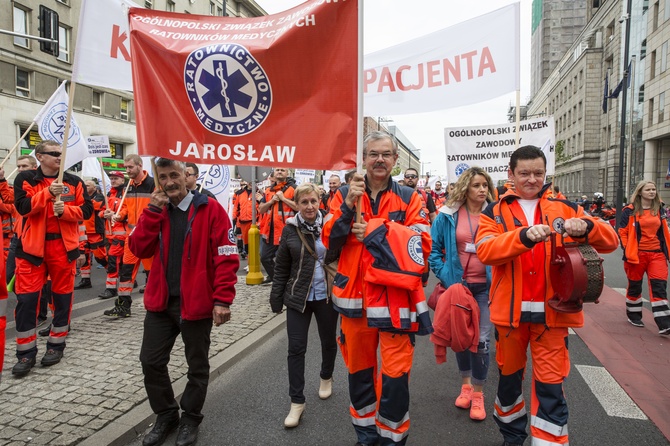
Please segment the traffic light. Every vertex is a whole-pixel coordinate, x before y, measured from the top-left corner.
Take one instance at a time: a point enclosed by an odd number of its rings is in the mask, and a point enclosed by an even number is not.
[[[50,42],[40,41],[40,50],[48,54],[58,57],[59,55],[59,17],[57,12],[42,5],[39,5],[39,34],[41,38],[53,40],[57,42]]]

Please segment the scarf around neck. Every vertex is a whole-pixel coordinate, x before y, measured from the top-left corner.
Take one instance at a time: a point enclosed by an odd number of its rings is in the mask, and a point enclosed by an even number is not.
[[[323,219],[322,218],[321,212],[317,212],[317,216],[315,221],[311,224],[305,221],[301,214],[299,213],[296,214],[296,218],[298,225],[299,230],[303,230],[303,231],[312,233],[315,237],[319,237],[321,229]]]

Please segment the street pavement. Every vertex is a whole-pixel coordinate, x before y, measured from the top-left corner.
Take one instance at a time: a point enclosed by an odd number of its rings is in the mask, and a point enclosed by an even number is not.
[[[5,356],[5,368],[0,385],[0,445],[139,445],[143,434],[155,419],[146,399],[138,357],[143,327],[142,295],[135,291],[131,318],[118,320],[102,316],[102,309],[111,307],[112,300],[100,301],[95,296],[103,289],[104,277],[102,270],[94,270],[94,289],[75,292],[75,312],[63,362],[48,368],[38,365],[45,348],[45,338],[38,338],[38,364],[27,377],[18,379],[11,376],[11,366],[15,363],[12,321]],[[313,323],[307,364],[307,409],[300,427],[293,430],[283,430],[282,423],[289,406],[287,394],[285,316],[271,314],[268,303],[270,287],[245,285],[244,275],[239,277],[231,322],[213,329],[210,356],[212,377],[198,445],[249,445],[256,444],[333,446],[354,443],[355,439],[347,413],[348,401],[345,369],[339,356],[336,364],[334,396],[325,402],[318,399],[318,336]],[[612,446],[641,445],[670,445],[666,428],[655,412],[668,414],[670,401],[664,388],[656,401],[648,395],[636,400],[634,381],[641,375],[626,375],[620,356],[632,363],[634,354],[614,355],[624,348],[610,342],[626,335],[626,321],[608,320],[599,323],[597,313],[587,308],[591,325],[605,325],[603,332],[582,333],[589,342],[607,346],[604,354],[573,333],[570,337],[572,368],[566,387],[571,410],[570,432],[572,445],[608,444]],[[485,391],[488,416],[483,423],[471,423],[465,411],[454,408],[453,403],[459,388],[455,360],[451,352],[447,366],[436,366],[428,337],[417,338],[417,350],[413,372],[411,410],[413,423],[410,444],[425,445],[450,444],[477,445],[500,445],[500,436],[490,414],[497,381],[493,350],[491,358],[492,365]],[[667,382],[667,365],[670,340],[653,333],[647,307],[648,330],[630,333],[637,343],[637,355],[650,351],[656,358],[633,370],[644,372],[643,383]],[[186,371],[182,343],[178,339],[169,368],[177,395],[183,391]],[[617,290],[606,288],[610,300],[622,287],[618,252],[605,259],[607,283]],[[616,319],[621,309],[602,306],[609,316]],[[607,334],[613,327],[624,333]],[[174,444],[174,435],[165,444]],[[631,351],[636,345],[625,345]],[[656,410],[647,410],[655,404]]]
[[[109,318],[96,311],[73,319],[63,359],[59,364],[49,367],[40,366],[39,361],[45,350],[46,338],[38,338],[38,362],[29,375],[20,379],[11,376],[11,368],[16,361],[14,336],[8,338],[5,353],[5,367],[0,384],[0,445],[72,445],[77,444],[94,446],[124,444],[143,432],[154,419],[146,398],[139,356],[145,310],[142,301],[142,295],[135,290],[133,294],[132,317],[124,319]],[[283,321],[271,313],[268,302],[270,288],[262,286],[247,286],[242,275],[236,287],[237,293],[232,310],[231,321],[212,330],[210,356],[212,380],[253,350],[266,337],[279,330]],[[175,392],[180,395],[185,385],[186,365],[183,353],[183,343],[178,339],[169,366]],[[99,270],[93,275],[94,289],[75,291],[75,302],[79,294],[94,295],[104,290],[104,274]],[[112,299],[104,301],[104,309],[114,304]],[[13,293],[9,298],[15,300]]]

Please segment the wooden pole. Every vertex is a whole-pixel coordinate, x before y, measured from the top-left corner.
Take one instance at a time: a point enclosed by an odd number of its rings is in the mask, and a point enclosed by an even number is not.
[[[17,149],[20,145],[20,142],[23,141],[26,136],[34,126],[36,122],[32,122],[31,124],[26,131],[22,134],[20,138],[8,153],[1,163],[0,164],[0,169],[2,169],[10,157]]]
[[[107,193],[106,175],[104,171],[102,160],[102,158],[98,158],[99,163],[100,165],[101,175],[101,179],[103,187],[103,190],[102,190],[104,198],[105,205],[105,209],[109,209],[109,205]],[[111,235],[112,230],[110,221],[106,219],[105,220],[106,224],[110,225],[109,226],[109,231]]]
[[[123,204],[129,189],[132,183],[132,179],[129,179],[128,185],[126,186],[125,190],[116,212],[115,213],[115,217],[119,217],[118,216]]]

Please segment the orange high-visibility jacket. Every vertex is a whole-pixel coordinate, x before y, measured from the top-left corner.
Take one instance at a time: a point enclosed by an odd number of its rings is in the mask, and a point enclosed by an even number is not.
[[[132,183],[129,188],[123,205],[126,206],[128,224],[131,229],[135,227],[143,210],[148,207],[152,192],[154,191],[155,186],[154,179],[148,175],[147,171],[143,171],[141,178],[133,180],[128,180]]]
[[[116,188],[112,187],[109,192],[107,202],[110,210],[114,212],[118,212],[120,218],[115,224],[108,220],[105,224],[105,234],[108,240],[125,240],[127,235],[127,207],[125,201],[120,211],[118,211],[118,206],[120,205],[124,189],[124,186],[120,186]],[[100,217],[104,217],[104,209],[99,212]]]
[[[494,324],[518,328],[520,322],[522,307],[523,276],[521,255],[536,246],[527,236],[528,226],[521,226],[520,222],[514,218],[510,208],[510,203],[520,198],[515,191],[510,189],[496,202],[492,203],[482,212],[476,237],[477,255],[483,264],[492,265],[492,283],[490,293],[491,320]],[[538,196],[542,220],[556,231],[562,230],[564,222],[571,218],[582,218],[588,225],[587,231],[589,244],[599,252],[606,253],[612,252],[617,248],[618,242],[616,233],[609,223],[584,214],[583,209],[574,203],[548,198],[548,183]],[[544,261],[545,269],[545,320],[547,327],[583,327],[583,313],[558,313],[546,304],[554,295],[549,274],[551,250],[547,245]],[[557,245],[561,246],[561,237],[557,237]],[[576,239],[581,242],[585,239]]]
[[[252,195],[252,189],[242,188],[235,192],[233,199],[233,219],[240,223],[248,223],[252,221],[253,204],[256,203],[256,211],[258,211],[258,206],[255,199]],[[257,213],[257,219],[258,217],[258,212]]]
[[[326,248],[336,250],[342,248],[337,274],[334,280],[333,293],[333,302],[336,310],[349,317],[362,317],[364,285],[363,280],[367,265],[364,265],[363,256],[364,245],[350,232],[355,219],[356,213],[355,209],[351,209],[344,203],[349,188],[346,184],[338,190],[331,203],[331,212],[326,216],[322,236]],[[365,222],[376,217],[388,219],[412,228],[421,234],[423,255],[425,263],[431,249],[430,228],[428,219],[422,209],[421,199],[413,189],[399,185],[389,178],[388,187],[379,193],[375,202],[371,201],[369,189],[362,197],[362,211]]]
[[[281,201],[272,205],[265,213],[262,218],[260,226],[260,234],[265,240],[273,245],[279,245],[282,232],[286,224],[287,219],[295,216],[295,211],[283,202]],[[295,183],[282,182],[266,189],[265,194],[265,203],[269,202],[278,191],[282,191],[283,195],[288,199],[293,200],[295,189]],[[271,226],[273,229],[273,238],[269,241]]]
[[[624,253],[623,260],[635,264],[639,263],[638,249],[638,245],[642,235],[641,230],[638,224],[638,216],[634,214],[633,205],[628,205],[623,208],[618,233]],[[667,259],[670,260],[668,246],[670,242],[670,234],[667,221],[661,217],[664,213],[664,209],[662,206],[659,210],[658,217],[661,221],[661,225],[657,233],[661,248]]]
[[[13,189],[9,185],[5,179],[0,180],[0,217],[2,220],[2,232],[4,238],[11,238],[14,233],[14,226],[16,222],[17,211],[14,205],[14,196]]]

